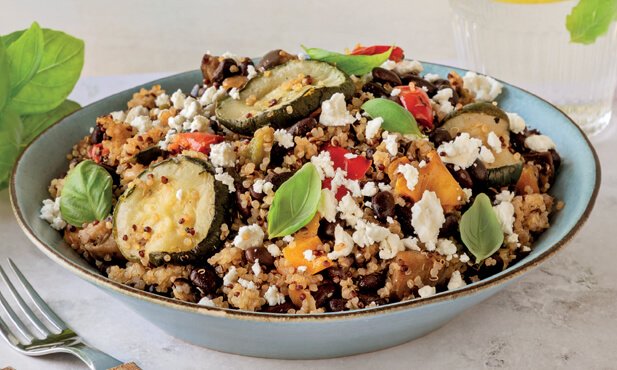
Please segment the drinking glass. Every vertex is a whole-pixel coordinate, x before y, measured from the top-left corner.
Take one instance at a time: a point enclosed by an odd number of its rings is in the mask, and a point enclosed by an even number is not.
[[[509,3],[490,0],[450,0],[453,16],[453,29],[458,57],[470,69],[490,75],[526,89],[552,102],[567,114],[590,136],[596,135],[606,128],[611,118],[611,108],[617,80],[617,28],[613,22],[607,34],[599,37],[594,43],[587,45],[570,42],[570,36],[565,25],[566,17],[578,1],[573,0],[534,4]]]

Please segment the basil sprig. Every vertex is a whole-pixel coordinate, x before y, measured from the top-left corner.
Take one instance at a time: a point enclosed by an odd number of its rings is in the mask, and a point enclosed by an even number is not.
[[[617,0],[580,0],[578,4],[573,8],[571,12],[566,18],[566,29],[570,32],[571,42],[586,44],[591,44],[600,36],[607,33],[612,23],[617,20]]]
[[[276,192],[268,213],[267,219],[268,223],[268,233],[270,239],[289,235],[297,231],[309,223],[316,214],[321,194],[321,180],[316,168],[312,163],[307,163],[279,187]]]
[[[363,75],[372,71],[374,67],[378,67],[386,61],[387,61],[392,51],[392,48],[383,53],[372,55],[350,55],[333,52],[318,48],[309,48],[302,46],[304,50],[310,57],[312,59],[329,63],[335,65],[336,67],[349,75]]]
[[[495,212],[492,207],[489,197],[485,193],[477,195],[472,205],[463,215],[459,224],[461,238],[468,250],[476,257],[476,261],[480,262],[495,253],[502,245],[504,237],[500,223]]]
[[[109,215],[112,204],[112,179],[109,173],[102,167],[89,160],[80,163],[68,172],[61,192],[60,207],[62,218],[72,225],[80,227],[85,223],[103,219]]]
[[[406,109],[400,105],[388,99],[382,98],[377,98],[366,101],[361,107],[371,118],[381,117],[383,120],[381,127],[385,130],[391,132],[395,132],[403,134],[412,134],[419,137],[423,136],[413,115]]]
[[[6,187],[11,169],[14,161],[24,147],[43,130],[60,119],[78,109],[80,105],[66,99],[80,76],[84,60],[84,42],[62,32],[41,28],[35,21],[29,29],[14,32],[0,37],[0,190]]]

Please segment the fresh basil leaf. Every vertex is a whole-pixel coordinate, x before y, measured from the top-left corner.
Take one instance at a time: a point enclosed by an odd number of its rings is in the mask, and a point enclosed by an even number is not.
[[[84,45],[83,41],[59,31],[43,29],[44,42],[43,55],[38,69],[30,81],[12,98],[10,105],[14,110],[23,115],[43,113],[59,106],[66,98],[72,90],[81,73],[84,60]],[[11,44],[11,48],[20,41],[18,40]]]
[[[85,160],[70,170],[65,179],[61,193],[60,210],[63,219],[73,226],[81,227],[85,223],[103,219],[109,215],[112,204],[112,179],[107,170],[90,160]]]
[[[461,238],[463,242],[468,249],[476,258],[477,262],[480,262],[493,254],[501,247],[504,237],[499,220],[491,204],[489,197],[485,193],[477,195],[471,207],[463,214],[459,225]]]
[[[43,57],[44,41],[43,32],[39,26],[35,21],[31,27],[27,30],[16,40],[7,47],[7,53],[9,61],[9,72],[11,83],[11,95],[15,97],[21,90],[33,77],[39,69]]]
[[[267,216],[268,224],[268,233],[270,239],[289,235],[297,231],[309,223],[317,211],[321,193],[321,181],[316,168],[312,163],[307,163],[290,178],[281,185],[277,190]]]
[[[22,123],[18,114],[10,109],[6,109],[0,113],[0,190],[7,187],[12,168],[15,161],[20,152],[20,146],[22,131]]]
[[[361,107],[371,118],[381,117],[383,120],[382,129],[391,132],[395,132],[403,134],[411,134],[419,137],[423,136],[413,115],[406,109],[400,105],[388,99],[382,98],[377,98],[366,101]]]
[[[387,61],[392,51],[392,48],[385,52],[380,54],[370,55],[348,55],[329,51],[317,48],[308,48],[301,46],[310,57],[312,59],[326,62],[334,65],[341,70],[349,75],[363,75],[372,71],[373,68],[378,67],[386,61]]]
[[[78,103],[70,100],[65,100],[59,107],[47,112],[38,114],[25,116],[22,118],[24,135],[21,141],[21,148],[25,147],[45,129],[71,113],[77,110],[81,107]]]
[[[0,76],[3,76],[0,79],[0,112],[1,112],[9,98],[10,92],[10,83],[9,66],[9,62],[5,46],[1,41],[0,44]]]
[[[580,0],[578,4],[573,8],[571,12],[566,18],[566,27],[570,34],[570,41],[575,43],[590,44],[594,42],[600,36],[605,34],[613,21],[617,20],[617,0]]]
[[[26,30],[18,30],[20,31],[15,31],[7,35],[1,36],[0,37],[0,41],[4,42],[5,47],[7,47],[19,38]]]

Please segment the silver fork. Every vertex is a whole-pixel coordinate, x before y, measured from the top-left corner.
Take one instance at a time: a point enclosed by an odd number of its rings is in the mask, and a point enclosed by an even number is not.
[[[12,331],[0,317],[0,334],[12,348],[23,354],[30,356],[41,356],[54,353],[68,353],[74,355],[84,362],[91,369],[95,370],[106,369],[121,365],[122,362],[84,343],[81,337],[74,332],[64,321],[55,314],[34,289],[11,259],[8,259],[9,265],[24,288],[28,296],[34,304],[32,308],[27,304],[15,288],[2,267],[0,265],[0,275],[24,316],[28,318],[33,327],[37,329],[41,336],[34,336],[32,332],[17,315],[0,291],[0,305],[19,333],[25,338],[26,342],[21,341],[16,333]],[[45,318],[48,325],[46,325],[34,314],[33,309],[37,310]],[[55,331],[49,330],[48,326],[55,327]]]

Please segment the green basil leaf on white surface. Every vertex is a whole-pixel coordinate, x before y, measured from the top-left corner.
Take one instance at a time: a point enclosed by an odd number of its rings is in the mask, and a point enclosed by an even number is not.
[[[392,48],[381,54],[369,55],[348,55],[317,48],[308,48],[302,46],[305,52],[309,55],[311,59],[322,61],[335,65],[336,67],[349,75],[363,75],[372,71],[373,68],[378,67],[386,61],[387,61],[392,51]]]
[[[580,0],[570,13],[566,18],[566,27],[570,34],[570,41],[576,43],[587,44],[591,44],[595,42],[597,38],[607,33],[612,23],[617,20],[617,0]]]
[[[269,238],[281,237],[289,235],[299,230],[310,222],[316,214],[321,194],[321,181],[316,168],[312,163],[307,163],[290,178],[281,185],[277,190],[267,216]]]
[[[504,237],[499,220],[491,204],[489,197],[485,193],[477,195],[471,207],[462,216],[459,227],[462,241],[470,252],[475,256],[478,263],[490,256],[498,250],[503,243]]]
[[[72,225],[80,227],[84,224],[97,220],[102,220],[109,215],[112,205],[112,178],[106,170],[89,159],[80,163],[68,172],[61,192],[60,211],[63,219]]]
[[[391,133],[395,132],[403,134],[411,134],[419,137],[423,136],[413,115],[406,109],[400,105],[388,99],[382,98],[377,98],[366,101],[361,107],[372,119],[380,117],[384,120],[381,126],[382,129]]]
[[[0,112],[1,112],[9,98],[10,94],[10,88],[9,61],[7,53],[6,48],[2,42],[0,42],[0,76],[4,76],[0,80]]]
[[[9,178],[15,161],[20,152],[20,146],[22,139],[22,125],[19,115],[15,112],[9,109],[4,109],[0,114],[0,189],[3,189],[7,187]]]
[[[21,142],[21,147],[24,148],[44,130],[61,119],[77,110],[81,107],[78,103],[70,100],[65,100],[60,106],[50,111],[38,114],[25,116],[22,118],[23,126],[23,136]]]
[[[7,53],[9,61],[9,73],[11,84],[11,96],[17,95],[25,85],[29,83],[39,69],[43,58],[44,40],[43,32],[39,26],[35,21],[30,28],[24,32],[13,42],[7,48]]]

